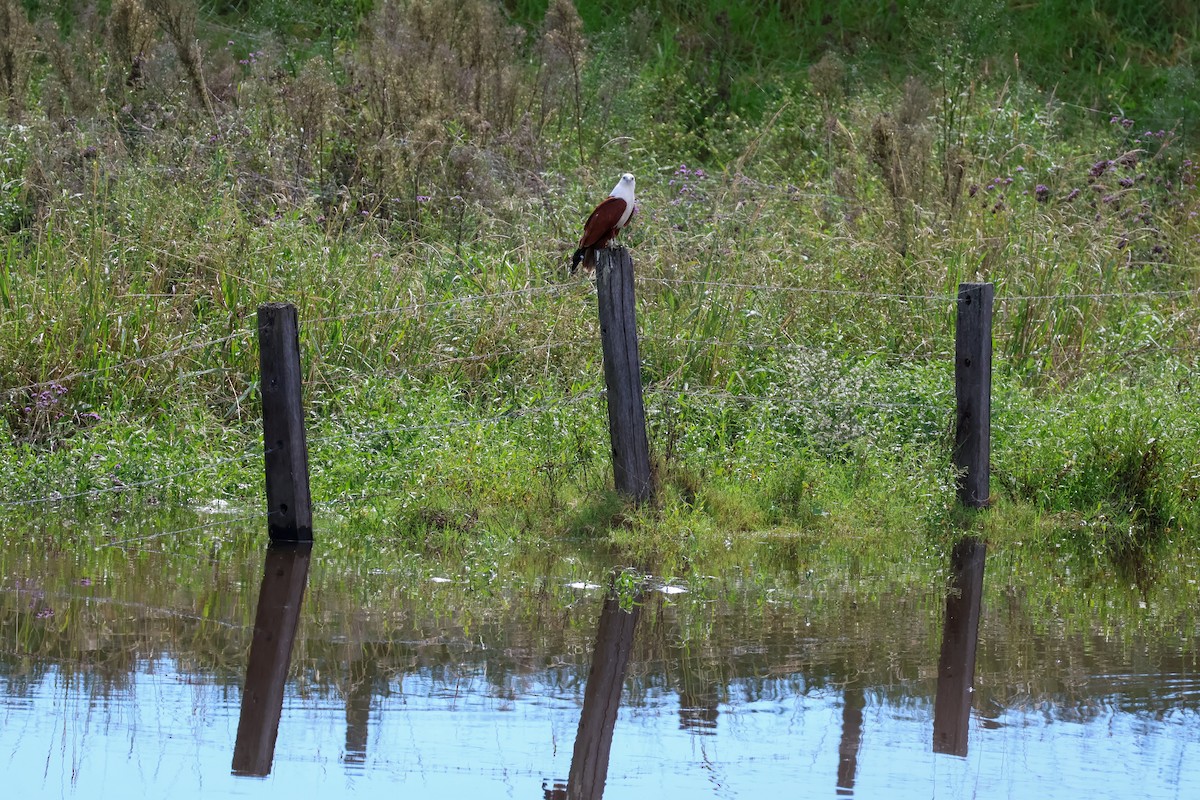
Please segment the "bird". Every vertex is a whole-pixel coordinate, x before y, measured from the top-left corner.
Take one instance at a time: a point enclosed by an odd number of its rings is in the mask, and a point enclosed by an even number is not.
[[[571,275],[575,274],[581,262],[593,263],[595,249],[606,247],[630,221],[636,209],[634,200],[635,178],[633,174],[627,172],[622,174],[618,182],[608,197],[593,210],[584,225],[584,232],[580,240],[578,249],[574,252],[570,269]]]

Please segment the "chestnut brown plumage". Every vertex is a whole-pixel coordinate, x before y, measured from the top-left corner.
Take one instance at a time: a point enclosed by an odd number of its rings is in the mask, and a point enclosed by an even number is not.
[[[624,173],[608,197],[594,209],[584,225],[584,233],[580,240],[578,248],[573,255],[570,271],[573,275],[581,262],[591,263],[595,249],[607,246],[629,222],[635,210],[634,196],[635,178],[631,173]]]

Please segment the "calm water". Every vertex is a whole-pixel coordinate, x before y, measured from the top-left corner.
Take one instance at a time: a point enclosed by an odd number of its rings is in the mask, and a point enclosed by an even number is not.
[[[265,551],[261,535],[237,531],[218,548],[78,547],[79,533],[40,529],[7,536],[0,564],[0,763],[8,797],[129,797],[209,797],[320,796],[693,798],[698,797],[1097,797],[1188,798],[1200,796],[1200,680],[1191,565],[1173,567],[1179,582],[1131,584],[1116,573],[1032,575],[1026,562],[986,554],[975,542],[919,554],[828,556],[769,545],[670,581],[628,572],[616,580],[610,563],[588,553],[562,552],[435,563],[402,559],[381,570],[331,550]]]

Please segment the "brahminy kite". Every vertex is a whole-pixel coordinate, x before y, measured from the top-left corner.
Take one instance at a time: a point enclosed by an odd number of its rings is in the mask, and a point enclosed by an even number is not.
[[[589,265],[594,263],[594,249],[607,247],[610,241],[617,236],[620,230],[628,224],[635,211],[634,193],[635,185],[634,174],[624,173],[608,197],[595,208],[585,223],[584,232],[577,249],[574,253],[570,270],[571,274],[575,273],[580,263],[586,260]]]

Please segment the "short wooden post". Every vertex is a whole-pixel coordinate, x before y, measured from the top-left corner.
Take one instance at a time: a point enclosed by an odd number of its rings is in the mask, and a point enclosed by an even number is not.
[[[993,287],[991,283],[962,283],[959,289],[957,312],[955,378],[957,404],[956,442],[954,453],[954,465],[960,471],[959,498],[963,505],[975,508],[987,507],[990,496],[990,423]]]
[[[260,392],[262,400],[266,490],[269,535],[273,541],[309,542],[313,540],[307,449],[301,400],[301,373],[296,307],[283,303],[268,303],[258,309],[258,322],[260,353]]]
[[[652,499],[653,491],[641,380],[636,321],[632,258],[623,246],[597,249],[595,274],[606,386],[611,446],[616,490],[639,503]]]

